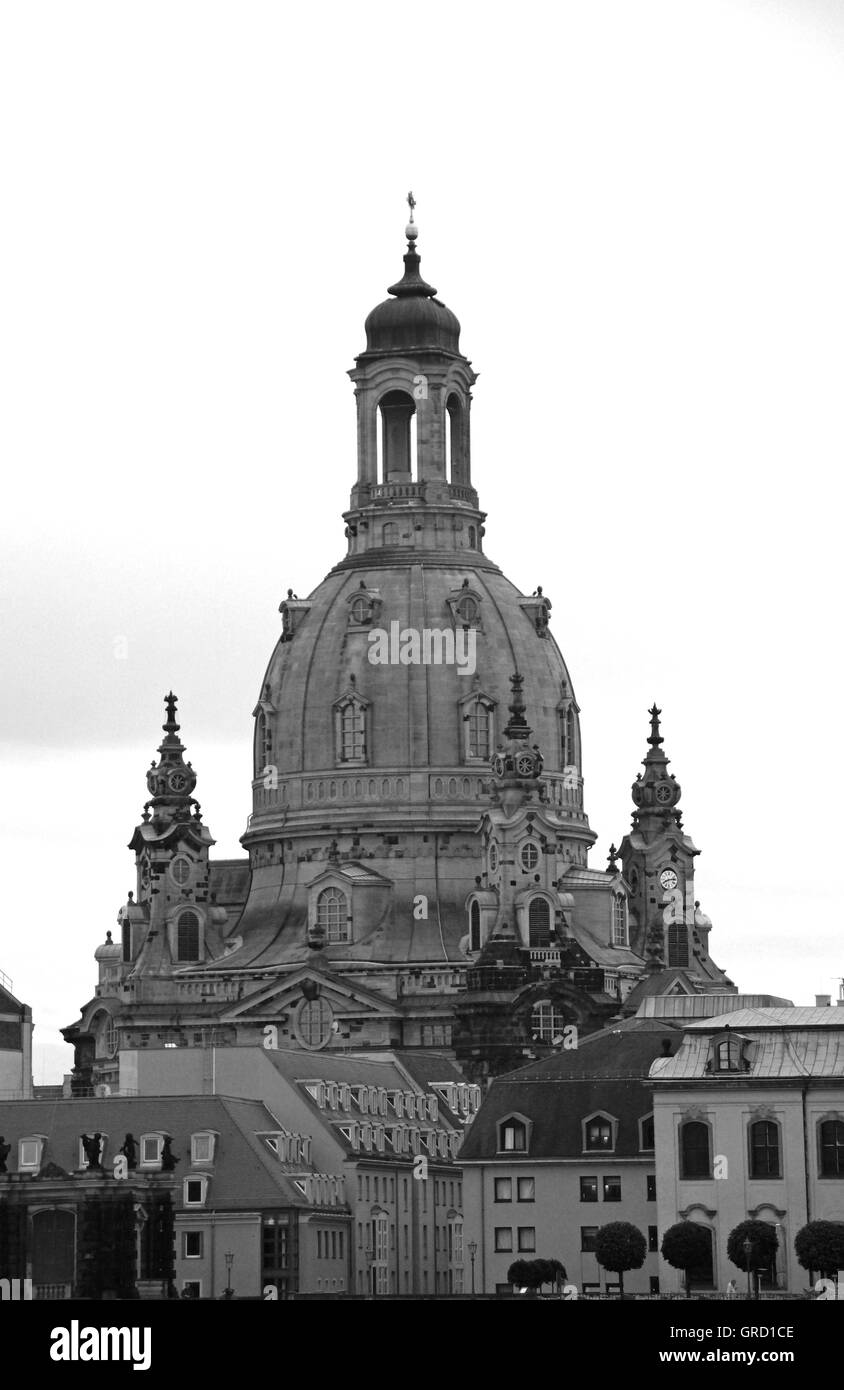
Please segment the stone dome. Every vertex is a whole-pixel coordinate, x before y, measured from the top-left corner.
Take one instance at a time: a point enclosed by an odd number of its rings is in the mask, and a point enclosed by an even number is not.
[[[308,598],[293,637],[278,643],[264,677],[263,717],[272,764],[278,769],[279,786],[266,791],[257,779],[250,837],[264,821],[300,814],[319,821],[329,806],[333,816],[343,807],[359,817],[362,804],[376,817],[422,820],[448,808],[448,820],[474,826],[491,755],[506,725],[510,673],[517,669],[523,674],[527,720],[544,758],[546,779],[561,779],[564,765],[560,734],[560,705],[573,699],[571,681],[559,648],[547,632],[540,637],[527,600],[491,563],[460,564],[456,556],[400,560],[370,552],[364,579],[359,566],[339,565]],[[399,638],[404,630],[454,632],[456,620],[455,664],[421,663],[401,664]],[[366,725],[364,762],[343,765],[337,746],[337,708],[346,700],[358,701]],[[482,734],[482,757],[471,757],[465,728],[478,696],[490,706],[492,738]],[[463,635],[453,610],[468,602],[480,626]],[[383,632],[388,662],[374,665],[371,632]],[[355,623],[355,601],[373,616],[361,624]],[[261,769],[264,752],[258,749],[255,774]],[[471,639],[475,646],[475,670],[471,670]]]

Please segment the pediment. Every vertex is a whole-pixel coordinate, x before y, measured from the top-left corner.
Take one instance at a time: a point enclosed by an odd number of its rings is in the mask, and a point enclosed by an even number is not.
[[[241,1000],[221,1014],[221,1022],[237,1021],[274,1022],[280,1014],[294,1010],[304,999],[320,997],[330,1004],[335,1016],[359,1019],[366,1016],[392,1018],[399,1016],[400,1011],[395,1003],[371,991],[350,984],[342,977],[305,966],[294,973],[264,984],[250,996]]]

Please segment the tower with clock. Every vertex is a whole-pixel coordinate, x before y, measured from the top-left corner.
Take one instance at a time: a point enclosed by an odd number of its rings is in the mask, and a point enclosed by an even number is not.
[[[622,874],[629,891],[631,912],[637,924],[631,942],[638,955],[645,959],[651,991],[661,986],[685,993],[734,987],[726,975],[710,958],[708,940],[712,923],[695,897],[695,860],[700,852],[682,828],[681,786],[669,770],[660,729],[660,710],[654,705],[650,711],[651,727],[643,774],[639,774],[631,790],[635,808],[630,832],[621,843]],[[636,1003],[640,990],[631,995],[631,1004]],[[670,987],[666,976],[673,976]]]

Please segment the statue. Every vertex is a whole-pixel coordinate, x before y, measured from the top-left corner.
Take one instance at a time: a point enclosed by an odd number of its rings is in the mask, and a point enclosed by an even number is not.
[[[100,1132],[96,1132],[92,1137],[85,1134],[81,1135],[82,1144],[86,1159],[88,1169],[96,1169],[101,1167],[100,1160],[102,1145],[102,1136]]]
[[[0,1173],[7,1173],[6,1161],[11,1149],[11,1144],[5,1142],[5,1137],[0,1134]]]
[[[168,1136],[163,1139],[162,1156],[162,1171],[173,1171],[180,1158],[172,1153],[172,1139]]]
[[[123,1145],[121,1146],[120,1153],[124,1155],[127,1161],[127,1166],[130,1170],[136,1168],[137,1164],[137,1144],[131,1132],[126,1134]]]

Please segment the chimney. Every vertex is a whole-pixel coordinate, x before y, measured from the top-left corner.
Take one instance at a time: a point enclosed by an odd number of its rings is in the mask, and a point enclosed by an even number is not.
[[[827,994],[826,995],[816,994],[815,999],[815,1008],[831,1007],[831,995]]]
[[[662,1056],[667,1057],[671,1055],[672,1041],[670,1038],[662,1038]]]

